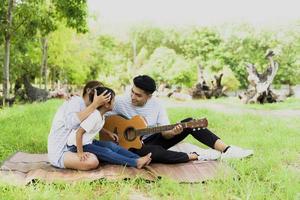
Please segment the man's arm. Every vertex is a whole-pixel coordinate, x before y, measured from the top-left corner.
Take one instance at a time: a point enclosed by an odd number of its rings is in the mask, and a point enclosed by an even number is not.
[[[174,137],[173,131],[171,130],[167,131],[163,131],[162,133],[162,136],[166,139],[172,139],[170,138]]]
[[[174,137],[174,136],[179,134],[183,131],[183,127],[180,125],[175,126],[172,130],[167,131],[163,131],[162,134],[162,136],[166,139],[170,139]]]
[[[157,124],[162,125],[166,125],[170,124],[169,118],[165,108],[160,104],[158,105],[159,109],[157,120]],[[162,136],[166,139],[170,139],[174,137],[176,135],[182,132],[183,130],[182,126],[180,125],[178,125],[173,128],[173,129],[168,131],[164,131],[162,132]]]

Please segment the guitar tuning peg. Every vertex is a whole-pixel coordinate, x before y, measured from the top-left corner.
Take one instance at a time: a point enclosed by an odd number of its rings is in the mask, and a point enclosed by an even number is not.
[[[198,128],[198,130],[201,130],[201,128]]]
[[[193,128],[193,132],[194,131],[197,129]]]

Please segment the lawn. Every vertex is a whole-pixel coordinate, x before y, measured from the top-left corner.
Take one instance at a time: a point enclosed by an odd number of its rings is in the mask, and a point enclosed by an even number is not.
[[[156,199],[300,199],[300,117],[293,116],[285,117],[257,115],[253,113],[242,112],[244,108],[251,109],[266,109],[260,105],[240,106],[241,112],[237,114],[220,112],[203,108],[169,107],[168,112],[172,122],[176,122],[185,117],[208,117],[210,129],[222,138],[227,143],[254,149],[256,154],[249,159],[228,161],[229,164],[236,172],[221,180],[210,181],[203,184],[181,184],[164,178],[156,182],[148,183],[138,179],[127,181],[112,182],[101,180],[90,183],[84,182],[68,184],[64,183],[47,184],[42,182],[23,187],[10,186],[0,183],[0,199],[65,199],[69,198],[76,199],[130,199],[135,193]],[[20,105],[0,110],[0,163],[17,150],[34,153],[46,153],[47,138],[54,113],[62,101],[58,100],[52,100],[42,103]],[[300,100],[293,99],[286,102],[267,106],[267,110],[278,109],[298,109],[300,105]],[[191,137],[187,137],[187,141],[204,147]],[[221,99],[220,103],[230,105],[232,100]]]

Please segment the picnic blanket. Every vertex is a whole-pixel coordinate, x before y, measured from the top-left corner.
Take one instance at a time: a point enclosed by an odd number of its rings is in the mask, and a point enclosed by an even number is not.
[[[97,169],[89,171],[83,171],[67,169],[61,169],[51,166],[48,161],[47,154],[32,154],[21,152],[17,152],[10,157],[5,161],[3,163],[0,168],[0,181],[10,184],[17,185],[24,185],[38,180],[47,182],[64,181],[69,182],[86,180],[91,181],[100,179],[115,180],[120,180],[134,178],[140,178],[151,181],[154,181],[162,177],[167,177],[179,182],[186,182],[188,183],[201,182],[217,178],[221,178],[228,174],[229,168],[227,165],[218,161],[191,161],[186,163],[172,164],[164,164],[152,163],[145,168],[139,169],[117,165],[107,164],[101,164]],[[187,152],[199,152],[202,150],[198,146],[187,143],[181,143],[172,148],[172,150]]]

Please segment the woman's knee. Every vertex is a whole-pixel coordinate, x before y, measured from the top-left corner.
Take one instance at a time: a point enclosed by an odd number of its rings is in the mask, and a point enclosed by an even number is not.
[[[99,164],[99,161],[95,154],[89,153],[88,159],[83,162],[79,160],[79,157],[75,154],[77,153],[70,152],[66,152],[64,156],[64,162],[65,168],[81,170],[91,170],[97,168]]]
[[[98,167],[99,163],[99,161],[97,157],[95,157],[97,156],[91,153],[89,153],[89,155],[88,159],[84,162],[83,163],[83,167],[84,169],[82,170],[89,170],[96,169]]]

